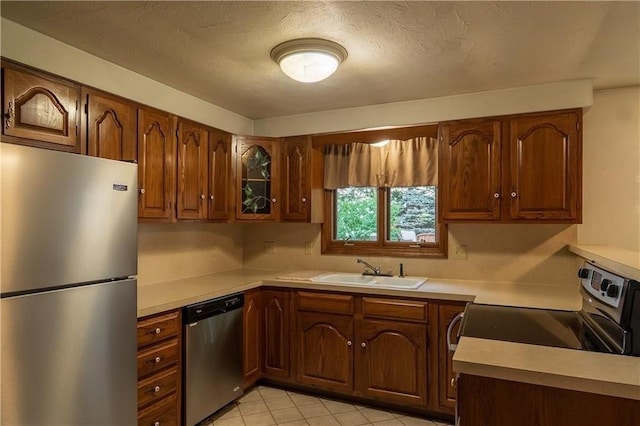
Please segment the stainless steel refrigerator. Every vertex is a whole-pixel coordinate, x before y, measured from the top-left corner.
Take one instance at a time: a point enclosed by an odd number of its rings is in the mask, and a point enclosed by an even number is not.
[[[0,425],[133,425],[137,423],[136,357],[137,189],[137,165],[5,143],[0,143],[0,295],[1,336],[0,355]]]

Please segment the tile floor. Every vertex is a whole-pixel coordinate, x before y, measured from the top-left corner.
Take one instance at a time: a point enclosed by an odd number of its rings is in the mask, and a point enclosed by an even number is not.
[[[449,424],[440,421],[430,420],[339,401],[264,386],[260,386],[251,390],[235,403],[213,418],[203,424],[207,426],[266,426],[270,425],[293,426],[303,425],[312,426],[357,426],[361,425],[392,426],[444,426]]]

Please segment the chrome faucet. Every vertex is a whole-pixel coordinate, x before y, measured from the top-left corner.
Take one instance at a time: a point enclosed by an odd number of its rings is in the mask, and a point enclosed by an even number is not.
[[[357,258],[357,263],[361,263],[361,264],[365,265],[365,270],[363,271],[363,275],[388,276],[392,275],[388,273],[382,273],[380,267],[374,266],[360,258]]]

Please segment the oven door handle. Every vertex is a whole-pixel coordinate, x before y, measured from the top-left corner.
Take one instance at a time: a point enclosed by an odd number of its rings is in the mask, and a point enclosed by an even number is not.
[[[449,324],[447,330],[446,338],[448,350],[454,353],[457,347],[457,344],[452,344],[452,340],[451,335],[456,324],[463,319],[464,313],[465,312],[459,312],[453,319]]]

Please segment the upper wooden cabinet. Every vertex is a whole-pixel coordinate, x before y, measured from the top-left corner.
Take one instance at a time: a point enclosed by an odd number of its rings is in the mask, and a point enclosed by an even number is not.
[[[209,139],[209,132],[204,126],[179,118],[177,128],[177,175],[178,179],[177,186],[177,219],[207,219],[207,206],[209,174],[208,169]]]
[[[281,157],[281,190],[282,195],[281,210],[281,221],[295,221],[306,222],[310,221],[311,215],[311,157],[312,151],[310,138],[306,136],[282,138]]]
[[[137,112],[135,106],[130,101],[101,92],[83,87],[82,96],[84,104],[85,116],[82,135],[85,140],[88,155],[102,158],[125,161],[137,161]]]
[[[579,131],[582,117],[579,112],[566,112],[555,114],[544,114],[514,118],[510,120],[508,153],[509,167],[509,182],[504,188],[509,194],[509,219],[538,219],[561,220],[581,222],[582,145]]]
[[[234,219],[235,190],[233,167],[232,134],[216,129],[210,129],[209,137],[208,158],[209,173],[208,178],[208,186],[209,190],[208,199],[208,219],[214,221],[229,221]]]
[[[562,112],[534,114],[496,119],[460,121],[440,124],[439,175],[440,216],[444,222],[485,221],[518,222],[524,221],[537,222],[579,223],[581,219],[581,181],[582,175],[580,126],[582,118],[580,109]]]
[[[9,136],[4,141],[78,153],[82,152],[79,131],[79,116],[78,112],[80,97],[80,86],[51,77],[3,62],[3,135]]]
[[[175,183],[176,167],[176,151],[173,122],[169,114],[140,107],[138,111],[138,158],[139,166],[138,170],[139,188],[139,218],[155,221],[168,222],[173,221],[176,189]]]
[[[236,140],[237,155],[236,159],[237,179],[238,184],[236,202],[237,207],[236,218],[242,220],[277,220],[279,216],[279,163],[278,141],[274,138],[266,138],[239,136]]]
[[[447,123],[440,127],[440,143],[439,158],[441,174],[439,193],[443,220],[496,220],[500,218],[501,166],[501,126],[499,120],[469,121]]]

